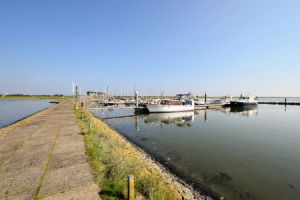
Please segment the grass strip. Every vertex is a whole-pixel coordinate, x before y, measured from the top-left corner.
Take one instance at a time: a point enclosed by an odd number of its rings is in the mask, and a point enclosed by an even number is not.
[[[100,120],[95,118],[89,111],[80,108],[75,110],[76,116],[80,123],[85,142],[90,163],[94,170],[93,171],[95,178],[101,190],[100,195],[101,199],[107,200],[120,199],[127,199],[127,181],[128,175],[134,175],[135,179],[135,193],[136,199],[148,199],[152,200],[156,199],[167,200],[171,200],[182,199],[181,194],[173,187],[169,184],[157,173],[147,167],[144,160],[140,159],[139,152],[133,149],[133,146],[131,145],[122,137]]]

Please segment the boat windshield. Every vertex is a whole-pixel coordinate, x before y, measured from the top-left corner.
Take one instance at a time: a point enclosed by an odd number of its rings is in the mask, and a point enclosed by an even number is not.
[[[188,100],[186,100],[185,103],[185,105],[192,105],[193,104],[192,101]]]
[[[178,100],[162,100],[161,103],[161,105],[183,105],[183,102]]]

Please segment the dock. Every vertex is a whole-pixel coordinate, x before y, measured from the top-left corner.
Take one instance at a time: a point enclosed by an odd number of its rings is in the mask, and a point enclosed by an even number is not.
[[[0,199],[96,199],[100,199],[98,194],[99,189],[96,183],[94,183],[92,174],[86,153],[84,139],[74,113],[71,100],[66,100],[43,111],[37,114],[33,120],[22,126],[14,129],[6,136],[0,139]]]
[[[194,111],[195,110],[200,110],[213,109],[217,109],[225,107],[225,104],[206,104],[204,105],[195,105]],[[135,114],[148,114],[149,112],[147,108],[145,107],[136,107],[134,108],[135,110]]]
[[[300,102],[259,102],[259,104],[263,104],[276,105],[295,105],[299,106],[300,104]]]
[[[216,109],[221,108],[225,106],[224,104],[205,104],[203,105],[195,105],[195,110],[199,110],[212,109]]]

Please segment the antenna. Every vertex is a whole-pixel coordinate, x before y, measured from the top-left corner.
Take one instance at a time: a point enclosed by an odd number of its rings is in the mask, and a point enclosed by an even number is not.
[[[121,99],[123,96],[123,85],[121,85]]]
[[[74,97],[75,91],[75,85],[73,81],[72,84],[72,93]]]
[[[163,84],[161,83],[160,95],[161,99],[164,95],[164,91],[165,92],[163,88]]]
[[[107,86],[106,93],[108,99],[109,96],[109,86]]]

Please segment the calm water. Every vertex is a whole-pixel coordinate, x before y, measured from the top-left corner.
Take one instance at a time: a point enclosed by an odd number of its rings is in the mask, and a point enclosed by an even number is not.
[[[50,106],[49,100],[0,100],[0,128],[15,122],[23,118],[41,110]]]
[[[284,102],[285,100],[285,98],[259,98],[259,102]],[[298,103],[300,103],[300,98],[298,97],[288,97],[287,100],[287,102]]]
[[[110,125],[160,160],[178,174],[198,186],[223,195],[229,199],[296,200],[300,199],[300,125],[299,121],[300,111],[300,106],[288,106],[268,105],[261,105],[256,109],[247,111],[226,109],[219,111],[201,111],[186,113],[156,114],[104,120]],[[133,110],[94,110],[95,114],[102,118],[116,116],[118,112],[129,116]]]

